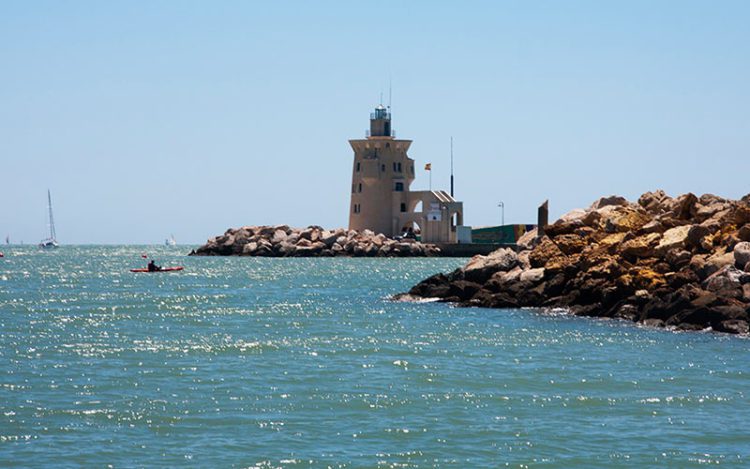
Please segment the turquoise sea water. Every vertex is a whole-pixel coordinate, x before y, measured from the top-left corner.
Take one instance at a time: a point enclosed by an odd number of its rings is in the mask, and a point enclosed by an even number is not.
[[[9,248],[0,263],[0,466],[191,467],[653,467],[750,466],[750,340],[710,333],[672,333],[615,321],[600,321],[536,311],[465,309],[437,303],[397,303],[387,299],[434,272],[452,270],[465,259],[301,259],[187,258],[188,248],[142,247],[65,247],[51,253],[32,248]],[[141,252],[153,253],[161,265],[185,265],[184,273],[131,275],[126,269],[142,266]]]

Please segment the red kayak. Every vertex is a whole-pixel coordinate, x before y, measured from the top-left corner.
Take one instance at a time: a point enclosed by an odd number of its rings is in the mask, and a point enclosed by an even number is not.
[[[177,266],[175,267],[169,267],[161,268],[160,270],[150,271],[147,268],[131,269],[130,268],[130,272],[139,273],[153,273],[168,272],[181,271],[185,268],[181,266]]]

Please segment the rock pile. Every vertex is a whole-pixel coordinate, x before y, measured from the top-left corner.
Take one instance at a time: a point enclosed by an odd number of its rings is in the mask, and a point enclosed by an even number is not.
[[[421,297],[437,297],[444,301],[483,307],[533,307],[566,308],[575,315],[618,318],[682,330],[698,330],[706,328],[731,333],[748,333],[748,315],[750,311],[750,194],[739,200],[728,200],[709,194],[699,197],[689,194],[673,198],[660,191],[643,194],[635,204],[617,196],[601,198],[586,210],[574,210],[545,228],[543,237],[533,232],[519,240],[520,252],[502,248],[487,256],[476,256],[465,266],[447,275],[439,274],[425,280],[412,288],[409,295]]]
[[[302,257],[332,257],[336,256],[361,257],[430,257],[440,255],[440,248],[431,244],[424,244],[413,239],[395,240],[369,230],[359,231],[341,229],[327,230],[317,226],[312,226],[305,228],[291,228],[285,225],[274,226],[249,226],[228,229],[223,235],[209,239],[206,244],[193,251],[189,255],[210,256]]]

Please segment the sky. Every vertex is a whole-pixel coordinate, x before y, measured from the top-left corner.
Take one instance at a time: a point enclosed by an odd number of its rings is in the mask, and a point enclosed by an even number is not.
[[[172,233],[179,243],[200,243],[232,226],[269,224],[347,226],[353,153],[347,140],[364,137],[370,111],[390,94],[396,136],[414,140],[409,154],[420,168],[432,162],[433,189],[449,188],[450,137],[454,139],[456,198],[464,202],[464,223],[475,226],[500,224],[502,201],[506,223],[535,223],[537,205],[549,198],[552,218],[613,193],[636,199],[643,192],[661,188],[673,195],[689,192],[739,198],[750,190],[750,1],[442,1],[302,2],[200,1],[0,1],[0,235],[34,244],[46,235],[46,189],[52,192],[58,238],[62,244],[159,244]],[[412,190],[427,189],[429,176],[420,169]]]

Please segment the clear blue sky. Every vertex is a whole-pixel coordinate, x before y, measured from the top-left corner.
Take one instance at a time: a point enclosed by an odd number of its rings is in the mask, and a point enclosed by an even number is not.
[[[448,188],[449,136],[455,139],[457,198],[464,200],[466,224],[483,225],[499,223],[498,200],[506,203],[506,222],[534,222],[536,205],[549,197],[553,216],[589,204],[600,195],[617,193],[631,198],[660,187],[673,194],[689,191],[739,197],[750,191],[750,1],[644,1],[607,2],[593,1],[450,2],[426,1],[319,2],[179,1],[8,1],[0,2],[0,235],[31,243],[43,238],[46,227],[46,189],[51,188],[61,243],[159,243],[172,232],[181,243],[197,243],[234,225],[280,223],[334,227],[347,225],[352,154],[347,139],[363,137],[369,114],[392,77],[394,126],[399,137],[415,140],[410,153],[419,168],[431,161],[434,187]],[[426,188],[428,177],[420,170],[413,188]]]

